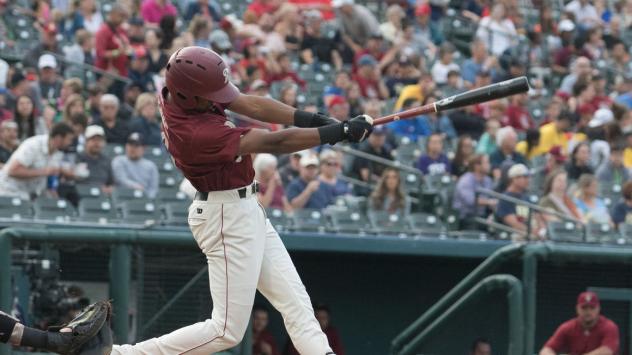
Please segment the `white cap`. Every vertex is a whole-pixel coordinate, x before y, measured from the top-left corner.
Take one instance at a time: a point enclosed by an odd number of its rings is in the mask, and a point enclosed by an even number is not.
[[[54,69],[58,68],[57,67],[57,62],[54,56],[50,54],[44,54],[39,58],[38,63],[38,68],[41,69],[48,67]]]
[[[93,138],[91,137],[98,136],[105,137],[105,133],[103,128],[101,126],[95,125],[91,125],[86,128],[85,133],[85,138],[88,139]]]
[[[332,0],[331,5],[333,6],[331,7],[337,8],[346,5],[352,5],[354,4],[354,0]]]
[[[523,164],[515,164],[509,169],[508,173],[508,177],[511,178],[526,176],[530,176],[530,172],[528,168]]]
[[[300,159],[300,163],[301,167],[306,167],[312,165],[317,166],[319,165],[319,161],[317,157],[314,155],[308,154],[310,155],[305,155]]]
[[[591,128],[598,127],[609,123],[614,121],[614,115],[613,113],[610,109],[606,108],[600,108],[594,113],[593,118],[589,121],[588,126]]]
[[[560,32],[570,32],[574,30],[575,29],[575,25],[572,21],[568,19],[563,19],[559,24],[558,28]]]

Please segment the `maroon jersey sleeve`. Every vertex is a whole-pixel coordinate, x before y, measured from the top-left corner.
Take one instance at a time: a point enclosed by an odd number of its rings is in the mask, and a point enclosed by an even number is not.
[[[234,162],[238,155],[240,140],[241,136],[245,135],[250,129],[246,128],[231,127],[225,124],[206,125],[197,130],[193,138],[193,142],[192,148],[195,153],[196,159],[210,163],[225,163]]]
[[[545,347],[549,347],[558,353],[567,350],[568,346],[568,334],[572,327],[572,323],[567,321],[558,327],[554,334],[551,337],[545,344]]]
[[[617,354],[619,351],[619,330],[617,325],[611,320],[607,320],[604,325],[603,330],[603,338],[600,346],[605,346],[609,348],[613,353]]]

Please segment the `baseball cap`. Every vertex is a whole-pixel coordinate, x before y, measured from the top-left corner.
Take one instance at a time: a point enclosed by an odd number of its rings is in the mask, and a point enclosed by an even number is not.
[[[49,23],[43,26],[43,28],[42,28],[44,33],[50,35],[56,35],[57,33],[57,27],[55,23],[53,22],[49,22]]]
[[[0,128],[8,128],[17,129],[18,127],[17,123],[15,121],[11,120],[5,120],[0,124]]]
[[[219,48],[224,50],[232,48],[232,44],[228,35],[228,34],[222,30],[218,29],[213,31],[210,33],[209,38],[210,43],[215,45]]]
[[[303,167],[314,166],[318,166],[319,164],[319,160],[315,155],[307,154],[309,155],[304,155],[300,160],[300,166]]]
[[[354,0],[333,0],[331,3],[332,7],[336,8],[347,5],[352,5],[354,4]]]
[[[610,109],[606,108],[599,108],[594,114],[593,118],[589,121],[588,126],[592,128],[601,126],[609,123],[614,121],[614,115],[612,111]]]
[[[560,146],[555,146],[551,148],[548,153],[559,163],[564,163],[566,160],[566,158],[562,152],[562,150]]]
[[[598,296],[593,292],[589,291],[585,291],[585,292],[580,293],[577,300],[577,305],[581,307],[588,305],[595,307],[599,306],[600,302]]]
[[[415,16],[430,15],[431,13],[431,8],[429,4],[427,3],[422,3],[416,8],[415,12]]]
[[[38,63],[38,67],[39,69],[48,68],[56,69],[57,67],[57,61],[53,55],[49,54],[43,54],[43,55],[39,57]]]
[[[326,108],[331,109],[333,106],[347,103],[347,101],[344,96],[336,95],[330,99],[328,104]]]
[[[137,132],[134,132],[129,135],[127,140],[127,144],[138,145],[143,145],[143,138],[141,134]]]
[[[88,139],[97,136],[105,137],[105,133],[103,128],[101,126],[95,125],[91,125],[86,128],[85,133],[85,138]]]
[[[260,79],[255,79],[257,80],[254,80],[250,87],[250,90],[257,90],[262,88],[266,88],[269,86],[265,81]]]
[[[368,65],[373,66],[377,64],[377,61],[372,55],[368,54],[364,54],[359,58],[358,63],[359,66],[363,66]]]
[[[559,24],[558,28],[560,32],[571,32],[575,29],[575,25],[572,21],[568,19],[563,19]]]
[[[514,164],[508,171],[508,175],[509,179],[519,177],[530,176],[530,172],[528,168],[523,164]]]

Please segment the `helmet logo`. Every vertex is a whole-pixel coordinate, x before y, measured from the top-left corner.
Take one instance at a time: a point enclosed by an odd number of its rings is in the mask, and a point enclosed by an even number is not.
[[[228,78],[229,74],[229,70],[228,68],[224,68],[223,73],[222,73],[224,77],[224,84],[227,84],[229,79]]]

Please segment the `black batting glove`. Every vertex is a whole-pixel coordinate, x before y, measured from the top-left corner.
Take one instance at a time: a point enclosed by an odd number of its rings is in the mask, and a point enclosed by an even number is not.
[[[368,115],[364,114],[355,117],[347,121],[343,122],[344,127],[343,131],[348,141],[352,143],[358,143],[362,142],[368,138],[371,133],[373,128],[372,124],[374,120]]]
[[[333,124],[339,123],[341,122],[336,119],[328,116],[322,113],[319,112],[314,114],[310,127],[313,128],[330,125]]]
[[[294,111],[294,126],[301,128],[315,128],[329,125],[339,123],[339,121],[326,115],[322,113],[315,113],[299,110]]]

